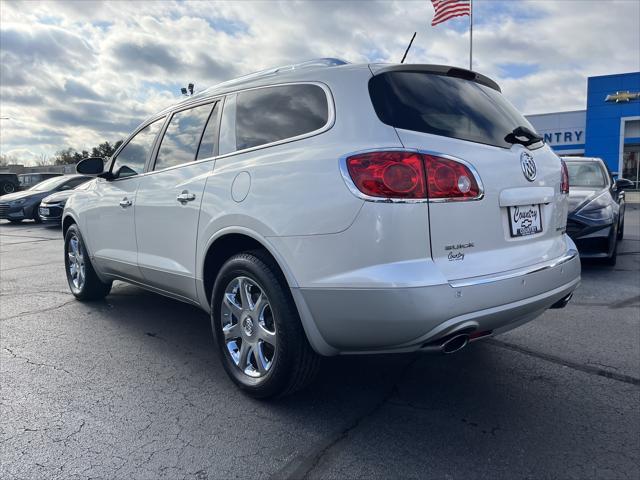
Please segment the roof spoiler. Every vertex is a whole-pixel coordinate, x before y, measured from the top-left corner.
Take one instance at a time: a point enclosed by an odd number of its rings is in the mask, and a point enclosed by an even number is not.
[[[396,65],[380,64],[371,64],[370,69],[374,75],[389,72],[421,72],[452,77],[459,78],[475,82],[484,85],[497,91],[501,92],[499,85],[493,80],[486,76],[473,71],[461,68],[442,65],[414,64],[400,64]]]

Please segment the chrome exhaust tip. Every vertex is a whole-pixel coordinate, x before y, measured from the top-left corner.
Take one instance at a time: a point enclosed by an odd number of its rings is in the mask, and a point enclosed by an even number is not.
[[[573,294],[573,292],[561,299],[555,303],[550,307],[548,308],[553,309],[560,309],[566,307],[566,306],[572,298]]]
[[[465,334],[462,334],[452,337],[442,344],[442,352],[445,354],[449,354],[457,352],[461,350],[467,346],[469,342],[469,335]]]
[[[470,337],[468,333],[461,333],[459,334],[455,334],[445,339],[442,339],[429,343],[423,345],[420,351],[428,353],[451,354],[459,351],[468,345]]]

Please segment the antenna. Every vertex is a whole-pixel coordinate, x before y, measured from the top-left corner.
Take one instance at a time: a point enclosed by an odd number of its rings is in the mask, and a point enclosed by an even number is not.
[[[402,64],[406,58],[407,55],[409,51],[416,36],[417,31],[416,33],[415,31],[404,54],[400,63]]]
[[[193,95],[194,93],[194,85],[193,83],[189,83],[187,87],[182,87],[181,90],[181,94],[188,97]]]

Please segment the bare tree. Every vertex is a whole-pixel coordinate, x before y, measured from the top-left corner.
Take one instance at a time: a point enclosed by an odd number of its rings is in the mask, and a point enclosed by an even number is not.
[[[16,163],[16,159],[13,157],[6,154],[0,154],[0,167],[5,167],[9,165],[9,164]]]
[[[52,164],[53,163],[49,160],[47,155],[43,153],[41,153],[36,161],[36,166],[42,167],[47,166]]]

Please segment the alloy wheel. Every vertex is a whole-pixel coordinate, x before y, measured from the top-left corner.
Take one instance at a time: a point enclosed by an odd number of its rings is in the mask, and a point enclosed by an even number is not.
[[[72,235],[69,240],[67,250],[69,276],[74,288],[78,290],[81,290],[84,284],[86,276],[86,271],[84,257],[80,243],[80,241],[76,235]]]
[[[277,351],[277,341],[276,328],[270,303],[264,289],[258,285],[256,281],[244,276],[239,276],[232,279],[226,286],[221,306],[221,319],[226,351],[237,368],[249,377],[256,378],[264,377],[271,369],[275,360]]]

